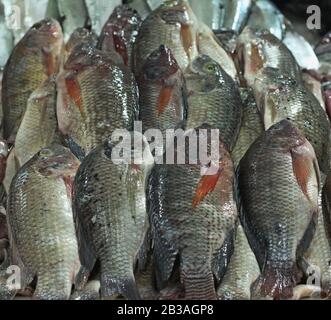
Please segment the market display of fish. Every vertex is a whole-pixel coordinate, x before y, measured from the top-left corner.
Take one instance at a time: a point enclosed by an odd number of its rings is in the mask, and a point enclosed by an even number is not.
[[[61,133],[66,139],[68,145],[77,157],[81,159],[97,146],[113,134],[116,129],[122,129],[133,130],[133,121],[137,118],[138,110],[138,89],[133,75],[129,69],[125,66],[114,63],[113,56],[98,50],[90,45],[82,44],[74,49],[64,66],[64,71],[58,76],[58,87],[57,116],[59,124],[59,129]]]
[[[188,107],[188,117],[186,125],[186,129],[195,129],[205,124],[209,125],[215,129],[219,129],[222,138],[227,148],[231,151],[237,139],[241,124],[242,112],[242,103],[239,90],[233,79],[223,70],[219,64],[207,56],[201,55],[194,60],[185,74],[188,95],[187,99]]]
[[[222,280],[220,286],[217,291],[220,300],[251,300],[251,286],[260,274],[260,270],[254,254],[251,249],[243,228],[240,224],[236,231],[236,236],[234,244],[234,251],[229,263],[226,274]]]
[[[79,267],[78,250],[71,204],[71,191],[75,174],[79,166],[79,162],[69,150],[59,145],[52,145],[51,147],[45,148],[38,153],[25,165],[21,168],[11,184],[7,210],[9,230],[19,258],[25,267],[21,278],[33,278],[37,275],[37,286],[33,296],[38,299],[69,299],[76,272]]]
[[[217,147],[209,142],[206,150],[217,148],[219,157],[204,175],[200,175],[203,164],[190,164],[190,149],[188,143],[184,143],[185,161],[183,165],[176,160],[174,165],[155,165],[149,180],[148,197],[150,221],[154,246],[154,255],[157,283],[159,289],[165,288],[169,279],[173,273],[177,258],[179,263],[181,281],[184,286],[186,299],[216,299],[216,291],[214,281],[214,275],[218,281],[223,277],[227,264],[232,252],[233,240],[237,218],[237,210],[233,195],[234,173],[233,163],[227,150],[223,143],[219,139]],[[208,141],[208,136],[213,130],[197,130],[198,141]],[[181,151],[177,141],[177,146],[174,159],[178,159]],[[185,139],[185,135],[181,138]]]
[[[52,76],[42,84],[37,90],[33,92],[28,101],[26,110],[15,140],[15,155],[20,167],[21,167],[33,157],[40,150],[56,142],[60,142],[58,132],[56,114],[56,81],[54,76]]]
[[[119,59],[122,59],[123,64],[131,68],[133,63],[133,47],[137,37],[142,22],[141,18],[137,12],[131,8],[127,6],[118,6],[113,12],[107,21],[103,28],[99,39],[98,48],[103,51],[108,52],[112,52],[115,54],[119,55]]]
[[[231,153],[231,155],[236,169],[240,161],[243,157],[249,148],[255,141],[264,131],[264,127],[261,118],[252,90],[244,88],[240,90],[242,102],[243,113],[242,122],[237,141]]]
[[[254,143],[241,161],[238,176],[241,219],[250,244],[261,269],[261,275],[254,284],[252,290],[253,297],[257,298],[290,299],[293,295],[293,288],[300,280],[300,274],[297,263],[308,249],[313,237],[318,216],[318,201],[320,174],[316,157],[312,146],[300,131],[288,120],[283,120],[272,127]]]
[[[5,67],[3,76],[2,85],[3,126],[3,131],[4,139],[11,143],[15,142],[15,138],[26,109],[28,100],[33,91],[37,89],[48,77],[58,72],[60,60],[60,55],[62,50],[63,38],[61,28],[58,22],[52,19],[45,19],[32,27],[15,47]]]
[[[180,300],[331,299],[331,44],[330,1],[322,0],[315,4],[310,1],[245,0],[0,0],[0,300]],[[17,285],[16,271],[20,278],[20,289]]]
[[[186,90],[184,77],[182,71],[179,67],[170,49],[162,45],[159,49],[155,50],[147,59],[141,73],[137,79],[140,93],[140,120],[142,121],[143,131],[144,132],[150,129],[159,129],[165,137],[166,129],[175,129],[186,119],[187,107],[186,109],[185,94]]]
[[[110,139],[97,147],[85,158],[77,174],[74,185],[74,208],[82,267],[79,278],[84,280],[90,274],[97,260],[100,264],[101,272],[100,280],[101,284],[101,298],[111,298],[117,294],[129,299],[141,299],[134,278],[134,267],[137,259],[142,266],[144,264],[143,249],[143,245],[148,226],[145,198],[146,179],[154,163],[147,141],[141,134],[134,132],[124,138],[123,142],[117,142]],[[140,155],[131,147],[136,139],[142,139],[142,148]],[[139,157],[137,162],[130,164],[135,158]],[[121,148],[123,152],[122,158],[120,154]]]

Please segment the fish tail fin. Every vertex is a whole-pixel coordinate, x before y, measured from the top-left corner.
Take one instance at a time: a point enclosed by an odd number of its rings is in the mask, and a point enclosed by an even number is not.
[[[214,277],[211,271],[206,273],[197,271],[182,272],[181,277],[184,284],[185,292],[185,299],[190,300],[216,300],[217,298],[215,287]]]
[[[120,295],[129,300],[141,300],[140,294],[139,294],[135,280],[133,276],[123,277],[124,278],[113,277],[107,274],[101,274],[101,294],[102,298],[110,298],[116,295]]]
[[[271,298],[275,300],[289,299],[293,298],[293,290],[297,282],[296,273],[293,267],[292,269],[285,268],[275,268],[268,266],[255,282],[252,286],[252,294],[253,298]]]

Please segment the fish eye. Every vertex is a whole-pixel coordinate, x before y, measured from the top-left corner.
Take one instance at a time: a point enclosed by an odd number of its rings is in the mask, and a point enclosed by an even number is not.
[[[45,158],[49,157],[53,155],[53,152],[49,149],[44,149],[39,152],[39,157],[44,158]]]
[[[212,73],[213,72],[215,68],[214,69],[214,64],[212,63],[208,63],[204,65],[203,70],[208,73]]]

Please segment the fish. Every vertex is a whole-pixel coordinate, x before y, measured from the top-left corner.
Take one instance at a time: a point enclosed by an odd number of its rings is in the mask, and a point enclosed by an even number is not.
[[[318,78],[323,82],[327,82],[331,81],[331,32],[330,32],[323,36],[321,40],[318,44],[315,49],[315,52],[319,60],[320,64],[320,66],[317,73]]]
[[[317,78],[308,71],[303,71],[302,75],[303,81],[304,86],[312,93],[319,102],[321,106],[325,111],[326,109],[326,107],[324,99],[323,94],[322,84],[320,80],[316,79]]]
[[[318,216],[318,200],[320,181],[320,173],[315,153],[313,147],[301,132],[289,120],[283,120],[270,128],[253,144],[240,162],[237,176],[238,186],[238,199],[240,210],[240,219],[251,247],[256,257],[261,270],[261,274],[252,287],[252,298],[285,299],[291,299],[293,295],[293,288],[299,283],[301,276],[297,263],[308,249],[314,235]]]
[[[255,256],[249,244],[243,228],[239,223],[236,232],[236,236],[234,246],[234,251],[229,263],[226,273],[217,291],[218,296],[220,300],[251,300],[251,286],[257,279],[260,274],[260,269]]]
[[[263,30],[267,30],[276,37],[281,40],[282,40],[285,34],[286,27],[285,22],[285,18],[281,12],[271,1],[267,0],[258,0],[254,2],[251,11],[248,21],[246,25],[252,28]]]
[[[240,0],[236,1],[228,0],[221,0],[221,6],[223,6],[222,10],[224,11],[223,16],[223,20],[220,27],[224,29],[232,30],[240,33],[247,23],[250,16],[253,4],[253,0]],[[256,2],[259,3],[259,1]]]
[[[169,1],[165,2],[150,14],[142,23],[134,48],[134,69],[136,75],[139,75],[146,60],[150,55],[153,52],[162,45],[166,46],[171,50],[181,69],[185,70],[188,65],[191,58],[197,54],[196,33],[196,29],[198,22],[187,0],[181,0],[177,1]]]
[[[119,0],[85,0],[85,2],[90,20],[91,20],[91,25],[92,29],[95,33],[99,35],[110,14],[113,12],[116,7],[121,5],[123,1]]]
[[[140,110],[140,119],[142,122],[143,133],[150,129],[160,129],[164,138],[167,130],[179,127],[186,117],[187,110],[185,92],[186,92],[185,81],[183,74],[179,66],[170,49],[162,45],[158,49],[153,52],[147,59],[141,73],[137,79],[140,94],[139,98]]]
[[[320,66],[319,60],[313,48],[307,40],[297,32],[293,30],[288,30],[285,34],[283,42],[292,53],[296,60],[298,64],[302,69],[311,70],[318,70]]]
[[[3,137],[8,143],[13,144],[15,140],[16,135],[25,112],[28,100],[33,91],[37,89],[50,75],[58,73],[63,42],[63,38],[61,28],[58,22],[52,19],[45,19],[35,24],[15,47],[5,67],[3,76],[2,87],[2,101],[4,118],[3,119]]]
[[[100,264],[101,273],[100,278],[102,299],[110,299],[119,295],[129,300],[137,300],[141,299],[134,277],[134,267],[137,261],[143,266],[143,261],[144,241],[148,228],[148,224],[145,199],[146,178],[154,164],[154,159],[151,154],[147,141],[139,132],[132,132],[123,137],[123,143],[109,139],[97,147],[84,159],[75,179],[73,192],[75,196],[74,205],[74,212],[78,237],[82,267],[76,281],[77,287],[80,288],[88,278],[97,260]],[[137,154],[138,150],[130,147],[137,141],[141,144],[141,154]],[[125,158],[120,159],[120,150],[122,150]]]
[[[150,260],[148,261],[147,266],[143,269],[145,270],[138,270],[135,275],[137,287],[141,296],[142,300],[159,300],[161,294],[157,292],[155,287],[154,270],[154,263],[152,257],[149,257]]]
[[[238,86],[235,82],[222,68],[219,64],[208,56],[200,55],[191,63],[189,71],[184,72],[188,94],[187,98],[188,110],[188,118],[185,126],[186,130],[198,128],[206,123],[215,129],[219,129],[223,141],[229,151],[232,151],[238,136],[240,128],[242,116],[242,102]]]
[[[11,30],[8,29],[5,18],[4,13],[4,8],[3,3],[0,3],[0,68],[3,68],[5,65],[10,56],[12,50],[14,46],[14,38]]]
[[[257,75],[257,79],[254,86],[254,92],[258,107],[261,113],[265,128],[266,130],[278,122],[284,119],[288,119],[292,121],[314,147],[321,171],[325,175],[327,175],[330,167],[329,161],[330,157],[330,124],[326,114],[313,94],[309,91],[297,80],[283,75],[278,69],[267,68]]]
[[[88,22],[89,18],[88,12],[86,4],[84,0],[57,0],[58,8],[61,17],[64,33],[64,39],[66,43],[69,40],[70,36],[76,29],[88,26]]]
[[[124,0],[122,4],[127,5],[138,12],[142,19],[145,20],[150,13],[161,5],[162,5],[164,1],[162,0]]]
[[[96,300],[100,300],[100,281],[98,280],[90,280],[82,290],[74,292],[71,297],[70,300],[84,301]]]
[[[264,126],[255,99],[252,89],[240,88],[240,92],[242,101],[243,114],[242,121],[237,141],[231,153],[235,168],[237,168],[240,161],[248,150],[249,148],[255,141],[264,131]]]
[[[237,40],[239,36],[240,35],[236,32],[231,30],[226,30],[220,29],[222,30],[213,30],[214,33],[217,39],[221,45],[231,56],[235,56],[236,49],[237,45]]]
[[[28,100],[25,114],[17,134],[15,144],[15,155],[20,167],[21,167],[31,159],[42,149],[52,144],[60,141],[58,133],[58,130],[56,114],[56,76],[52,76],[44,82],[40,87],[33,92]]]
[[[68,58],[71,54],[77,45],[86,44],[96,47],[97,46],[98,38],[98,37],[94,32],[89,30],[85,28],[77,28],[71,35],[68,41],[65,46],[65,53],[64,64]]]
[[[315,285],[319,286],[323,289],[320,295],[331,295],[331,248],[330,235],[326,230],[327,225],[324,217],[327,213],[327,210],[325,213],[322,203],[322,191],[319,197],[319,212],[315,235],[311,243],[309,248],[306,253],[305,253],[300,265],[302,270],[308,278],[314,275],[315,281]]]
[[[4,178],[3,182],[3,186],[6,194],[8,195],[10,187],[12,180],[16,174],[19,169],[19,164],[15,156],[15,148],[12,148],[9,152],[6,162],[6,169]]]
[[[237,63],[245,80],[243,84],[252,87],[256,79],[257,73],[261,70],[268,67],[279,69],[282,74],[285,75],[290,76],[295,79],[301,79],[301,71],[291,51],[276,37],[266,30],[259,30],[246,27],[238,38],[236,57]]]
[[[49,300],[65,300],[69,299],[73,282],[79,267],[78,249],[72,210],[71,205],[71,195],[73,180],[80,163],[67,148],[56,144],[43,149],[21,168],[14,178],[10,188],[7,214],[9,231],[18,256],[23,263],[22,278],[29,277],[33,278],[37,275],[37,282],[36,289],[33,295],[34,299]]]
[[[153,258],[155,263],[156,283],[159,292],[167,287],[171,277],[179,267],[180,281],[183,286],[185,300],[211,300],[217,298],[214,277],[218,283],[223,276],[232,253],[235,226],[238,216],[236,204],[233,197],[234,171],[233,164],[229,154],[219,135],[214,133],[207,125],[177,136],[177,147],[174,147],[173,151],[167,150],[166,157],[173,153],[174,164],[156,164],[149,178],[147,193],[149,218],[153,245]],[[189,142],[193,137],[199,145],[203,144],[207,152],[215,150],[215,159],[206,165],[201,156],[195,156],[191,152]],[[216,144],[210,142],[209,138],[213,139]],[[194,157],[194,163],[190,156]],[[201,170],[206,166],[205,170]]]
[[[138,90],[136,82],[132,73],[129,68],[114,62],[113,56],[96,49],[90,45],[82,44],[74,49],[64,66],[64,69],[59,76],[57,80],[58,95],[57,104],[57,115],[60,132],[75,155],[82,160],[89,152],[113,134],[116,129],[122,129],[132,130],[134,121],[138,118],[139,105]]]
[[[123,5],[115,8],[115,9],[103,27],[99,40],[97,48],[105,52],[111,52],[115,54],[119,55],[119,59],[122,59],[123,64],[131,68],[133,63],[133,47],[137,37],[140,28],[142,23],[142,19],[136,11],[129,7]]]

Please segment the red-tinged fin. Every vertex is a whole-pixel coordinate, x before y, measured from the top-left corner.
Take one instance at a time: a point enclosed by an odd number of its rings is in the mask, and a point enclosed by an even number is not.
[[[196,194],[193,200],[193,208],[196,208],[204,199],[209,193],[213,192],[216,186],[221,174],[221,170],[219,169],[218,173],[214,175],[206,175],[201,178],[198,185],[196,192]]]
[[[74,179],[71,177],[66,176],[68,177],[63,177],[63,180],[65,184],[67,190],[67,194],[70,199],[72,199],[73,193],[73,187]]]
[[[68,77],[65,79],[67,91],[70,97],[78,108],[83,118],[85,118],[85,112],[84,114],[83,104],[80,86],[78,82],[75,77]]]
[[[184,49],[188,56],[190,56],[192,47],[193,47],[193,42],[192,31],[190,25],[183,25],[182,23],[181,28],[181,39]]]
[[[43,64],[46,69],[47,76],[50,76],[58,72],[57,68],[56,63],[53,57],[52,53],[48,52],[44,50],[42,50]]]
[[[311,172],[313,167],[312,164],[311,158],[306,156],[305,155],[292,150],[291,153],[292,159],[293,171],[299,186],[304,194],[309,200],[310,198],[308,192],[308,185],[310,177],[313,173]]]
[[[172,86],[167,86],[163,87],[160,93],[158,100],[157,111],[159,117],[165,110],[169,103],[173,93],[174,87]]]

